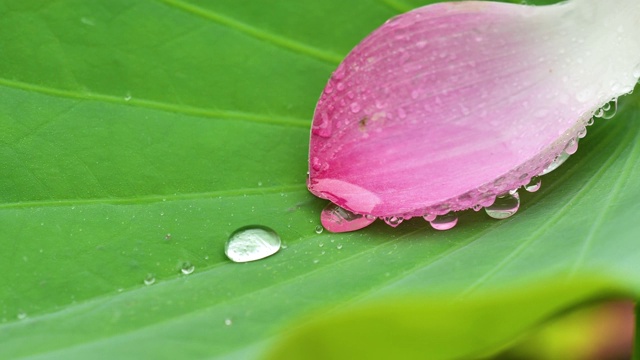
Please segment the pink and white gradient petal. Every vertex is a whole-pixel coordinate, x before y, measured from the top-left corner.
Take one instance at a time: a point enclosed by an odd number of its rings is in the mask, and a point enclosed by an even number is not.
[[[355,47],[332,75],[317,105],[313,120],[309,160],[309,190],[354,213],[378,217],[438,215],[492,202],[491,198],[528,183],[532,177],[541,173],[585,127],[594,112],[609,101],[632,90],[640,75],[635,69],[640,65],[640,3],[636,0],[619,0],[614,3],[594,0],[574,0],[562,4],[541,7],[472,1],[443,3],[423,7],[389,20]]]

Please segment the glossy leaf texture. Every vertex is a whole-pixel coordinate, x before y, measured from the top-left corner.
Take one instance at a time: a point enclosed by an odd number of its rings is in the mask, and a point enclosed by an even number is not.
[[[260,356],[281,336],[310,316],[366,302],[408,296],[446,301],[460,295],[468,299],[506,292],[518,299],[519,289],[542,288],[551,278],[581,287],[581,279],[595,272],[625,291],[636,294],[640,289],[637,243],[640,190],[638,183],[640,96],[623,97],[618,114],[612,121],[598,121],[566,164],[546,177],[539,192],[523,196],[519,214],[500,223],[474,212],[464,213],[456,229],[437,233],[424,221],[409,220],[394,230],[380,223],[351,234],[315,233],[324,202],[309,194],[305,186],[311,116],[321,90],[343,56],[363,37],[393,15],[429,1],[274,1],[239,2],[230,0],[58,1],[0,2],[0,184],[1,271],[0,298],[0,358],[174,357],[207,358],[248,358]],[[268,259],[237,265],[224,257],[224,242],[235,229],[252,224],[265,225],[277,231],[287,247]],[[555,303],[540,314],[540,320],[599,293],[584,288],[571,301]],[[523,331],[525,322],[508,328],[506,339]],[[196,268],[189,276],[180,271],[187,261]],[[526,313],[528,304],[510,303]],[[151,276],[155,281],[151,286],[143,283]]]

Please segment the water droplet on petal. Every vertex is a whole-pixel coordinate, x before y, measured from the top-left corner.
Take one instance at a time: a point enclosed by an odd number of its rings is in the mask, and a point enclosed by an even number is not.
[[[317,234],[321,234],[324,230],[324,229],[321,225],[317,225],[315,228],[315,233]]]
[[[375,217],[356,214],[350,212],[330,202],[323,210],[321,214],[321,223],[326,230],[336,233],[353,231],[361,229],[369,225],[375,221]]]
[[[443,231],[451,229],[457,225],[458,220],[458,216],[454,212],[450,212],[450,213],[443,215],[438,216],[433,220],[429,222],[434,229]]]
[[[350,108],[353,113],[357,113],[360,112],[361,108],[359,104],[357,102],[353,102],[350,106]]]
[[[437,215],[433,214],[426,214],[428,215],[424,215],[423,217],[426,221],[430,222],[436,219]]]
[[[491,217],[495,219],[505,219],[515,214],[518,210],[520,205],[520,201],[519,194],[516,192],[513,194],[508,193],[497,197],[494,203],[490,206],[485,208],[486,213]]]
[[[401,224],[401,223],[405,220],[401,217],[391,216],[393,217],[385,217],[384,220],[388,225],[394,227],[394,228]]]
[[[145,277],[144,282],[144,284],[148,286],[154,284],[156,280],[154,275],[153,274],[149,274]]]
[[[181,267],[181,273],[185,275],[189,275],[193,273],[195,269],[195,266],[189,262],[184,262]]]
[[[560,166],[568,159],[570,155],[563,151],[563,152],[554,159],[552,163],[547,166],[539,175],[545,175],[551,172],[556,169]]]
[[[573,139],[569,141],[569,142],[566,146],[564,151],[569,155],[571,155],[575,153],[577,151],[578,147],[578,141],[577,139]]]
[[[603,106],[604,114],[603,112],[602,118],[606,119],[610,119],[614,117],[617,111],[617,99],[614,99],[612,102],[608,103]]]
[[[537,176],[531,178],[530,182],[524,186],[524,189],[528,192],[535,192],[539,190],[541,186],[541,178]]]
[[[275,231],[265,226],[253,225],[240,228],[232,233],[225,245],[225,254],[232,261],[240,263],[262,259],[272,255],[279,251],[281,244],[281,239]]]

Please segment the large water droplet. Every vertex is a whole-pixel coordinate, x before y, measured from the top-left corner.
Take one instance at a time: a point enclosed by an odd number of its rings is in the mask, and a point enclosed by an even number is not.
[[[457,215],[453,212],[444,215],[438,216],[433,220],[429,222],[433,228],[437,230],[441,230],[442,231],[451,229],[457,225],[458,219]]]
[[[606,119],[610,119],[614,117],[617,111],[617,99],[615,99],[609,103],[605,104],[602,108],[603,112],[602,118]]]
[[[396,227],[401,224],[404,220],[402,217],[398,216],[391,216],[384,218],[384,222],[388,223],[386,224],[392,227]]]
[[[181,267],[181,273],[185,275],[189,275],[193,273],[195,269],[195,266],[189,262],[187,261],[188,262],[184,262]]]
[[[562,153],[555,158],[553,162],[546,167],[539,175],[545,175],[551,172],[556,169],[560,166],[568,159],[570,155],[563,151]]]
[[[225,245],[225,254],[231,260],[238,263],[253,261],[265,258],[274,254],[281,248],[281,239],[275,231],[265,226],[254,225],[240,228],[231,234]]]
[[[495,201],[491,206],[485,208],[486,213],[491,217],[495,219],[505,219],[515,214],[518,210],[520,205],[520,200],[519,195],[516,191],[513,194],[509,193],[498,196]]]
[[[577,151],[578,147],[578,141],[577,139],[573,139],[569,141],[564,150],[564,152],[570,155],[574,154]]]
[[[336,233],[353,231],[361,229],[369,225],[375,221],[375,217],[356,214],[350,212],[330,202],[323,210],[321,214],[321,223],[326,230]]]
[[[535,177],[532,177],[529,183],[524,186],[525,190],[528,192],[535,192],[539,190],[541,186],[541,178],[537,176],[533,176]]]

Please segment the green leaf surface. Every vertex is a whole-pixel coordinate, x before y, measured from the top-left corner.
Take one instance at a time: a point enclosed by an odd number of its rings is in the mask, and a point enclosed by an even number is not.
[[[427,358],[431,360],[476,358],[480,355],[492,355],[512,341],[516,334],[526,333],[552,314],[559,314],[562,310],[579,305],[587,299],[600,299],[604,296],[619,296],[623,293],[613,285],[615,281],[600,279],[595,276],[579,281],[568,282],[551,280],[537,286],[525,288],[514,288],[484,296],[461,299],[449,296],[388,298],[365,304],[360,307],[337,312],[328,317],[318,317],[316,321],[295,332],[270,354],[270,359],[351,359],[356,358],[379,359],[414,359]],[[539,355],[532,354],[534,358],[544,358]],[[388,333],[393,328],[393,334]]]
[[[523,205],[517,216],[500,222],[472,212],[464,214],[455,230],[436,233],[424,221],[412,220],[395,229],[380,223],[352,234],[314,233],[324,202],[305,191],[309,129],[314,105],[328,77],[342,57],[367,34],[396,13],[430,1],[368,0],[285,1],[75,0],[0,0],[0,170],[0,221],[2,252],[0,267],[0,358],[97,358],[138,357],[243,358],[259,356],[280,334],[300,325],[299,318],[389,297],[472,298],[496,291],[518,296],[518,289],[545,285],[551,278],[579,288],[585,276],[597,273],[636,295],[640,290],[640,254],[637,250],[640,206],[640,170],[635,165],[639,158],[640,95],[626,96],[614,120],[594,125],[579,150],[561,169],[544,177],[540,192],[522,196]],[[224,242],[233,230],[251,223],[269,226],[279,233],[286,247],[273,257],[252,263],[233,264],[223,256]],[[184,275],[179,271],[186,261],[196,266],[193,275]],[[569,303],[557,304],[539,315],[550,315]],[[146,287],[142,281],[152,273],[157,283]],[[575,293],[594,295],[587,287]],[[511,327],[513,335],[524,327]]]

